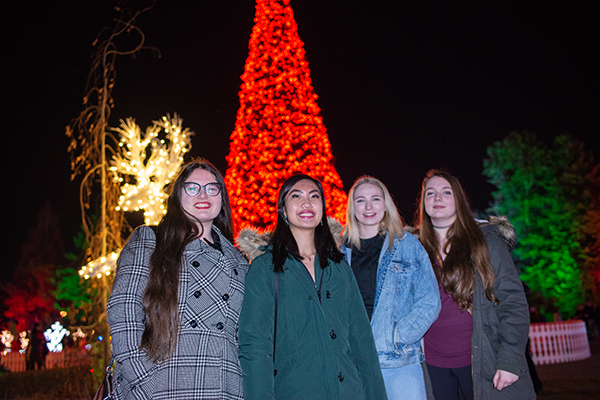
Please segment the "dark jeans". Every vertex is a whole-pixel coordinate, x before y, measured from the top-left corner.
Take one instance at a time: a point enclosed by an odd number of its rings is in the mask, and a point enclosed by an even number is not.
[[[427,366],[430,377],[434,395],[436,400],[473,400],[473,387],[471,369],[470,365],[465,367],[457,368],[443,368],[437,367],[427,364]]]

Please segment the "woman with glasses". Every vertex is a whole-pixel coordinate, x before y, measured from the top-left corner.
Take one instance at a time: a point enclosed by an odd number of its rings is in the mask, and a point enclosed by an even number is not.
[[[239,364],[237,335],[238,319],[244,292],[244,282],[248,267],[247,261],[232,244],[232,223],[229,199],[222,176],[212,164],[205,160],[196,160],[186,165],[174,182],[167,206],[167,212],[157,227],[141,226],[133,232],[118,259],[116,275],[107,309],[112,338],[113,354],[116,360],[115,385],[117,399],[242,399],[241,369]]]
[[[427,396],[422,365],[424,358],[420,340],[438,316],[441,306],[437,282],[427,253],[417,238],[403,229],[402,220],[387,188],[380,180],[364,175],[356,181],[349,192],[345,243],[342,249],[355,275],[370,319],[387,392],[389,399],[425,400]]]
[[[431,170],[423,180],[418,213],[420,239],[432,262],[438,281],[442,304],[440,315],[424,337],[426,362],[436,400],[493,399],[534,399],[535,394],[525,355],[529,329],[529,311],[522,284],[507,247],[507,243],[515,244],[514,230],[508,222],[480,224],[476,221],[470,209],[467,197],[458,179],[445,171]]]
[[[336,399],[370,400],[387,398],[371,330],[354,275],[338,249],[327,222],[323,189],[320,182],[306,175],[295,175],[283,183],[279,193],[277,223],[263,254],[253,260],[246,282],[246,292],[240,318],[240,348],[239,355],[243,372],[244,398],[248,400],[291,399],[331,400]]]

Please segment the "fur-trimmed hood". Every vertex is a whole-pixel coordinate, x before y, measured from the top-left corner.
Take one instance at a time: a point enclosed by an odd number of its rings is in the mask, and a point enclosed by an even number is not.
[[[505,216],[490,216],[488,220],[476,220],[481,226],[494,225],[498,227],[500,234],[508,248],[511,252],[516,246],[517,240],[517,236],[514,227],[508,220]]]
[[[253,260],[257,257],[265,253],[266,248],[269,244],[272,231],[259,232],[256,228],[243,228],[236,239],[236,245],[249,261]],[[332,234],[339,248],[341,247],[342,239],[342,234],[344,227],[339,220],[328,216],[327,220]]]
[[[480,227],[491,225],[495,225],[499,230],[500,234],[509,250],[512,251],[516,246],[517,240],[517,236],[514,227],[508,220],[505,216],[490,216],[488,220],[484,220],[476,219],[476,221]],[[405,226],[404,230],[409,232],[413,234],[417,237],[419,237],[419,230],[413,227]]]

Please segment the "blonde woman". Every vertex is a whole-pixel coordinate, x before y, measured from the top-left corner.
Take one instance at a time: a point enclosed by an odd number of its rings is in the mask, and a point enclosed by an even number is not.
[[[414,400],[427,399],[421,363],[425,361],[420,340],[438,315],[441,305],[436,279],[427,253],[417,238],[403,229],[402,220],[386,187],[380,180],[365,175],[356,181],[350,191],[347,210],[347,225],[345,243],[342,250],[356,277],[371,323],[388,398]]]

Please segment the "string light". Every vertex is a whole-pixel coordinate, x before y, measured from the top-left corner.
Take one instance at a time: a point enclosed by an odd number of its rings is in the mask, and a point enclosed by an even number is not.
[[[318,97],[311,85],[310,72],[291,7],[288,0],[257,0],[255,22],[249,43],[249,53],[242,78],[243,82],[239,93],[240,107],[237,114],[235,127],[230,139],[230,152],[227,158],[229,167],[225,179],[228,190],[237,231],[246,227],[253,226],[261,230],[270,228],[276,220],[277,193],[281,183],[293,174],[304,173],[320,180],[323,185],[329,214],[344,222],[347,197],[342,188],[342,182],[334,167],[330,144],[317,102]]]
[[[101,278],[103,274],[109,276],[116,268],[116,262],[121,251],[116,251],[105,257],[105,256],[99,258],[90,262],[80,269],[79,275],[85,277],[83,278],[87,280],[91,277],[96,277]]]

